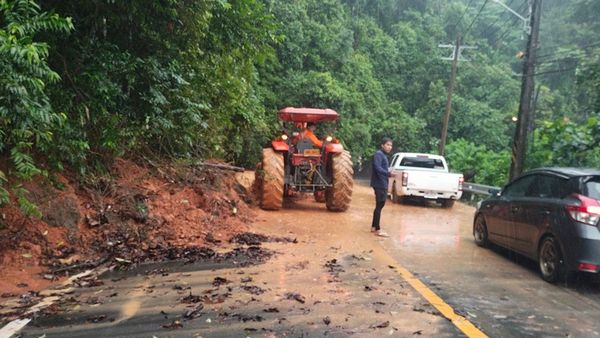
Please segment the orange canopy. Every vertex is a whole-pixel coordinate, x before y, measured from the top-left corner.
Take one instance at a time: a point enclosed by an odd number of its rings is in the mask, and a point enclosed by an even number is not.
[[[330,121],[334,121],[338,119],[339,115],[337,112],[331,109],[303,108],[287,107],[278,111],[278,116],[279,120],[285,121],[298,122],[313,122]]]

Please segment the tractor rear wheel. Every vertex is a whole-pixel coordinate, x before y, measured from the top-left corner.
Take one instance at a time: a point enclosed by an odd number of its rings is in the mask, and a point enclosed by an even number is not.
[[[344,151],[341,153],[333,156],[330,161],[330,170],[332,181],[332,187],[326,188],[326,206],[329,211],[344,211],[348,209],[351,200],[353,185],[353,171],[351,157],[349,151]]]
[[[272,148],[264,148],[262,154],[261,168],[259,190],[260,202],[261,208],[268,210],[277,210],[282,207],[284,191],[284,166],[283,155],[274,151]]]

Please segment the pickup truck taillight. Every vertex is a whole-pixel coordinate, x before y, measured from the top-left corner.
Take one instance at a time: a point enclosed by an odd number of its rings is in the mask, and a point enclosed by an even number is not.
[[[582,202],[578,205],[566,205],[565,207],[568,213],[573,220],[593,226],[597,225],[600,218],[600,202],[594,199],[584,196],[578,194],[574,194],[571,196]]]
[[[408,180],[408,174],[407,172],[403,172],[402,175],[402,186],[407,186]]]
[[[459,177],[458,184],[458,191],[462,191],[463,189],[464,177],[460,176],[462,177]]]

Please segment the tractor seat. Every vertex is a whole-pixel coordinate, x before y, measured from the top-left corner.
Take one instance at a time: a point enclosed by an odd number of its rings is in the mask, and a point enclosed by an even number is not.
[[[315,145],[308,139],[300,139],[296,145],[297,153],[302,154],[303,154],[305,150],[315,148]]]

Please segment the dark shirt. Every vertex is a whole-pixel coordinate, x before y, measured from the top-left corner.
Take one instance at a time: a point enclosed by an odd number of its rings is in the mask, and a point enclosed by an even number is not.
[[[378,150],[373,156],[372,167],[372,171],[370,184],[372,188],[379,189],[388,189],[388,159],[386,155],[382,150]]]

